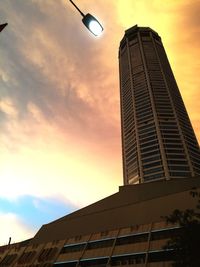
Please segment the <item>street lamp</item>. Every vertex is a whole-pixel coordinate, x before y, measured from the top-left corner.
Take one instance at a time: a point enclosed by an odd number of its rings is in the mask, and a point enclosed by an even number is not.
[[[85,26],[87,27],[90,32],[96,36],[98,36],[102,33],[103,29],[102,25],[99,22],[95,17],[88,13],[89,14],[84,15],[82,11],[80,10],[72,0],[69,0],[79,12],[82,16],[83,17],[82,21]]]
[[[1,24],[0,27],[0,32],[9,24],[7,23],[3,23],[5,24]]]

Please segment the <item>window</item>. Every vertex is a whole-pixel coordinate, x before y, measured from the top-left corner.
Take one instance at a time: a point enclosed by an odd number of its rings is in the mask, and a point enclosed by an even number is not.
[[[179,139],[164,139],[164,140],[165,143],[169,143],[182,144],[181,140]]]
[[[76,262],[71,262],[61,263],[57,263],[52,266],[57,267],[76,267],[77,262],[75,261]]]
[[[107,266],[108,258],[100,258],[98,259],[92,259],[86,260],[82,259],[79,264],[80,267],[90,266],[93,267],[105,267]]]
[[[176,134],[164,134],[166,133],[162,134],[163,138],[169,138],[180,139],[180,135]]]
[[[115,256],[117,257],[113,256],[111,259],[111,263],[110,264],[111,266],[126,265],[137,264],[141,264],[145,262],[145,254],[141,254],[143,253],[139,254],[126,256]]]
[[[164,144],[165,148],[170,149],[168,148],[177,149],[183,149],[183,146],[180,144]]]
[[[54,248],[50,248],[44,249],[42,250],[38,257],[38,262],[41,262],[51,260],[55,255],[58,249],[55,247]]]
[[[143,164],[158,160],[160,160],[161,159],[160,154],[149,158],[142,159],[142,162]],[[154,151],[154,156],[156,154]]]
[[[158,252],[155,252],[149,253],[148,258],[148,262],[160,262],[171,261],[175,258],[175,254],[171,251],[162,251]]]
[[[191,173],[189,172],[184,172],[186,171],[180,172],[176,171],[175,173],[175,171],[171,172],[170,170],[170,176],[184,177],[187,177],[191,175]]]
[[[161,165],[161,161],[155,161],[157,162],[153,162],[148,164],[144,164],[143,167],[145,169],[151,168],[157,166]]]
[[[148,152],[155,150],[156,150],[160,147],[157,145],[153,145],[155,146],[151,146],[146,148],[141,148],[141,152],[143,153]]]
[[[129,159],[130,156],[134,158],[137,157],[136,146],[134,145],[136,144],[132,145],[127,149],[125,151],[126,159]]]
[[[151,233],[151,240],[160,240],[164,239],[171,238],[178,235],[179,232],[180,234],[181,229],[180,229],[174,228],[176,229],[168,229],[161,231],[156,231]]]
[[[134,235],[130,236],[122,237],[117,238],[116,242],[116,246],[119,246],[124,245],[137,243],[146,242],[148,241],[148,234],[141,234],[139,235]]]
[[[130,168],[138,166],[137,165],[137,158],[129,158],[128,162],[127,160],[126,163],[127,167],[131,167]]]
[[[147,32],[143,31],[145,32],[141,32],[141,36],[144,37],[150,37],[150,32],[146,31]]]
[[[13,254],[9,255],[6,255],[0,263],[1,263],[1,266],[10,266],[15,259],[16,259],[17,255],[18,254]]]
[[[145,172],[143,173],[148,175],[149,174],[158,172],[163,171],[163,168],[162,167],[151,169],[144,171]]]
[[[150,141],[146,143],[141,144],[141,150],[146,147],[151,146],[158,144],[158,140],[156,139],[152,141]]]
[[[138,181],[138,169],[136,169],[129,171],[128,169],[127,175],[129,179],[129,181],[130,181],[134,180],[135,182],[135,180]],[[132,179],[133,178],[135,179]]]
[[[173,165],[169,165],[169,169],[171,170],[180,171],[190,171],[190,168],[187,166],[183,166]]]
[[[168,160],[177,159],[181,159],[185,160],[186,159],[185,155],[169,154],[167,154],[167,156]]]
[[[142,139],[140,141],[141,144],[146,143],[153,140],[157,140],[156,136],[154,135],[155,136],[151,135],[151,136],[146,137],[148,138]]]
[[[154,124],[145,124],[147,125],[143,125],[140,129],[139,127],[139,134],[142,135],[143,134],[147,134],[153,131],[155,131],[155,127]]]
[[[176,164],[180,165],[178,164],[183,165],[187,165],[187,161],[185,160],[180,161],[182,160],[168,160],[166,161],[170,164]]]
[[[114,239],[106,239],[108,240],[93,241],[88,243],[87,248],[87,250],[93,249],[97,249],[102,248],[111,247],[113,244]]]
[[[166,153],[171,153],[180,154],[184,154],[184,150],[182,149],[165,149]]]
[[[160,156],[160,150],[158,149],[155,150],[150,152],[144,153],[142,153],[142,158],[146,158],[149,157],[156,155],[158,155],[159,154]]]
[[[146,181],[156,179],[158,179],[164,177],[164,173],[162,172],[160,173],[146,176],[145,174],[144,181]]]
[[[156,132],[153,128],[152,132],[150,132],[146,134],[147,133],[140,135],[139,134],[140,139],[152,136],[156,136],[157,138],[156,133]]]
[[[153,115],[151,114],[148,115],[138,116],[137,119],[138,124],[144,123],[147,124],[150,122],[151,122],[152,118],[153,120]]]
[[[17,264],[26,264],[30,262],[32,260],[36,253],[35,251],[29,251],[31,252],[26,252],[21,255],[17,262],[19,263]]]
[[[137,33],[135,32],[133,33],[128,36],[128,40],[130,41],[135,40],[133,41],[137,40]]]
[[[77,252],[83,250],[85,246],[85,243],[81,243],[83,244],[72,245],[66,246],[62,248],[61,253],[62,254],[66,253]]]

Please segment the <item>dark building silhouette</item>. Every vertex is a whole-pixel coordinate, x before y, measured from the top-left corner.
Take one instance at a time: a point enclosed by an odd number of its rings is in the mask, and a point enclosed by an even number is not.
[[[162,179],[168,180],[173,178],[192,177],[200,174],[200,153],[199,146],[177,85],[163,46],[161,39],[157,33],[148,27],[137,27],[137,25],[126,31],[124,36],[120,44],[119,54],[120,84],[121,113],[123,158],[124,184],[132,184]]]
[[[134,27],[126,31],[120,45],[120,66],[122,126],[124,168],[124,186],[119,187],[119,192],[50,223],[43,225],[32,239],[21,242],[0,247],[0,267],[84,267],[88,266],[97,267],[121,266],[138,267],[171,267],[174,260],[175,255],[173,250],[165,250],[163,247],[171,236],[179,235],[182,230],[178,224],[167,224],[163,217],[172,213],[174,209],[194,209],[196,205],[195,199],[191,197],[190,191],[195,189],[200,193],[200,176],[192,177],[199,173],[199,148],[181,97],[159,36],[151,28]]]

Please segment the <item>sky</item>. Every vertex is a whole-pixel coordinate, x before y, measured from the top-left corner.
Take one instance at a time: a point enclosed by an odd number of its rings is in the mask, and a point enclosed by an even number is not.
[[[11,236],[14,243],[34,236],[41,226],[78,209],[101,199],[118,191],[118,187],[123,184],[120,127],[118,56],[118,47],[125,30],[136,24],[150,27],[160,34],[198,140],[200,141],[200,106],[198,102],[200,95],[199,87],[200,81],[200,19],[200,0],[108,0],[89,0],[75,1],[84,14],[91,13],[103,24],[104,31],[101,37],[94,38],[81,22],[81,16],[68,0],[0,0],[0,24],[8,22],[8,26],[0,33],[0,245],[6,244]]]

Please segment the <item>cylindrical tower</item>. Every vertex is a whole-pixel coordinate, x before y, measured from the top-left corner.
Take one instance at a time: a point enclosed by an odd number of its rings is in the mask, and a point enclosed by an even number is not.
[[[126,32],[120,44],[119,53],[120,87],[121,115],[122,140],[123,160],[124,184],[132,184],[161,179],[182,178],[200,175],[200,153],[199,146],[181,96],[168,60],[160,37],[156,32],[147,27],[138,27],[137,25],[125,31]]]

